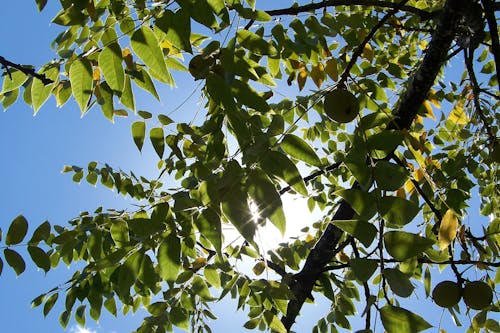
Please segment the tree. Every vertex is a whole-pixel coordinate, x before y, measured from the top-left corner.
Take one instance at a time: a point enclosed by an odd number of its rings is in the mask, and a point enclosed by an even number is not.
[[[350,327],[351,315],[366,321],[364,332],[370,332],[379,318],[386,332],[417,332],[432,327],[423,317],[400,304],[416,294],[415,285],[456,318],[464,311],[476,314],[470,332],[483,328],[498,332],[499,323],[487,315],[500,310],[495,288],[500,279],[498,267],[500,220],[498,173],[499,154],[498,121],[500,49],[496,24],[498,4],[490,0],[322,1],[276,9],[259,10],[254,1],[191,0],[187,1],[60,0],[61,9],[52,22],[68,28],[54,40],[59,59],[48,63],[39,70],[0,57],[4,72],[1,100],[6,109],[21,96],[37,112],[52,94],[61,108],[72,96],[84,115],[91,108],[100,108],[108,120],[134,112],[141,118],[131,125],[132,138],[140,151],[148,137],[160,160],[158,179],[148,179],[91,161],[87,167],[65,166],[76,182],[99,183],[137,200],[139,208],[128,211],[97,209],[92,213],[83,213],[63,227],[44,222],[27,238],[28,222],[21,214],[12,221],[3,240],[3,261],[21,275],[26,263],[16,247],[24,244],[34,264],[47,272],[60,263],[86,262],[66,284],[34,298],[33,306],[44,304],[44,313],[49,312],[61,293],[67,306],[59,320],[64,327],[72,315],[82,324],[87,311],[97,321],[103,306],[113,314],[118,303],[134,311],[143,303],[150,313],[137,332],[171,331],[173,326],[196,331],[211,331],[204,321],[211,317],[210,302],[229,296],[238,299],[238,308],[250,316],[245,328],[289,332],[302,308],[319,293],[331,301],[331,312],[312,329],[318,332]],[[201,82],[205,119],[197,123],[177,123],[166,115],[134,110],[135,86],[158,98],[155,83],[174,85],[173,70],[189,71],[192,79]],[[271,223],[283,234],[287,226],[280,196],[290,192],[308,198],[308,205],[323,215],[298,236],[265,253],[259,246],[255,232]],[[223,227],[231,224],[243,236],[239,242],[225,244]],[[480,201],[480,226],[467,219],[476,192]],[[451,281],[431,284],[435,266],[450,270]],[[288,84],[308,93],[290,98],[277,95],[278,89]],[[448,63],[463,69],[462,80],[450,81]],[[179,188],[169,190],[161,183],[166,176],[175,177]],[[235,262],[255,262],[252,271],[238,271]],[[40,11],[48,1],[36,0]],[[273,272],[265,278],[260,277],[265,270]],[[363,308],[356,313],[355,301]]]

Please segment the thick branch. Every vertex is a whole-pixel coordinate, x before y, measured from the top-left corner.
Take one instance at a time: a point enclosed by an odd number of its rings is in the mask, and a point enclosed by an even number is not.
[[[401,96],[395,115],[394,121],[390,124],[389,129],[398,129],[409,128],[413,121],[419,108],[433,84],[440,69],[446,60],[448,51],[454,38],[454,31],[460,16],[458,11],[467,0],[448,0],[440,14],[437,26],[426,52],[422,63],[410,80],[405,92]],[[290,330],[306,299],[311,293],[316,281],[335,253],[339,241],[344,232],[332,224],[330,224],[309,254],[301,271],[296,275],[296,279],[290,286],[295,298],[288,303],[287,314],[281,319],[287,330]],[[354,218],[354,211],[348,203],[342,201],[332,220],[347,220]],[[332,3],[337,1],[325,1],[321,4]],[[357,4],[356,1],[350,1],[349,4]],[[397,6],[397,3],[391,3],[392,6]]]
[[[0,63],[6,70],[9,75],[10,75],[9,70],[9,68],[13,68],[17,69],[27,75],[39,79],[44,85],[48,85],[49,84],[54,83],[54,81],[48,78],[43,74],[36,73],[34,69],[34,68],[23,66],[12,62],[5,59],[4,57],[0,56]]]
[[[497,75],[497,78],[499,88],[500,90],[500,81],[498,78],[500,78],[500,45],[498,33],[498,29],[495,16],[494,10],[500,8],[500,3],[495,3],[491,0],[481,0],[483,5],[486,19],[489,27],[492,44],[491,49],[494,57]]]
[[[315,3],[313,3],[306,5],[266,11],[270,16],[292,15],[296,15],[300,13],[313,11],[319,9],[327,8],[328,7],[345,5],[350,6],[355,5],[388,8],[395,8],[399,5],[396,3],[387,1],[367,0],[328,0]],[[410,6],[402,6],[400,10],[418,15],[423,20],[428,20],[436,17],[439,13],[439,11],[430,12]]]

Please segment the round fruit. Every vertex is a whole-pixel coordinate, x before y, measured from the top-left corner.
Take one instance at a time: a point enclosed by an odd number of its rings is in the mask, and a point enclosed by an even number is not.
[[[195,79],[196,80],[201,79],[205,79],[207,76],[210,70],[213,66],[215,64],[215,60],[212,56],[207,57],[200,55],[195,55],[191,60],[189,64],[189,71],[191,74]]]
[[[471,308],[477,310],[481,310],[485,308],[490,305],[493,299],[493,294],[492,290],[487,283],[480,281],[474,281],[466,284],[464,288],[463,294],[463,298],[466,305]]]
[[[432,293],[433,300],[438,306],[442,307],[447,308],[451,307],[455,305],[459,302],[462,295],[462,289],[460,285],[455,282],[451,281],[443,281],[436,285]]]
[[[346,123],[350,122],[355,119],[359,112],[359,103],[356,97],[351,93],[345,89],[336,89],[325,94],[324,103],[324,110],[328,117],[337,122],[342,123]]]

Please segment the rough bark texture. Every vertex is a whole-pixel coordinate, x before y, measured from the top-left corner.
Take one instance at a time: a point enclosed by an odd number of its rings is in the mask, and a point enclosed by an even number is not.
[[[409,81],[406,90],[402,95],[394,113],[395,118],[387,129],[402,129],[410,127],[416,115],[428,92],[433,85],[439,71],[447,59],[448,51],[453,41],[457,24],[460,17],[459,10],[468,0],[448,0],[439,15],[437,26],[420,66]],[[282,322],[289,332],[305,301],[311,294],[314,286],[324,268],[336,253],[343,231],[332,224],[330,224],[309,254],[301,271],[296,275],[290,287],[295,298],[288,303],[287,315],[282,318]],[[332,220],[347,220],[354,218],[354,212],[348,203],[342,201]]]

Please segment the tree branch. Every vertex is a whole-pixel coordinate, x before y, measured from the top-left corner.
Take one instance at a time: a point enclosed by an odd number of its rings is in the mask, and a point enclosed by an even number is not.
[[[305,12],[310,12],[319,9],[335,6],[339,6],[343,5],[350,6],[356,5],[365,6],[369,6],[387,8],[395,8],[399,5],[396,3],[387,1],[367,0],[328,0],[301,6],[294,6],[287,8],[265,11],[271,16],[294,15]],[[430,12],[406,5],[399,8],[403,11],[418,15],[423,20],[428,20],[438,16],[440,10],[436,11]]]
[[[410,127],[420,106],[425,99],[447,57],[448,50],[454,38],[454,33],[460,17],[459,10],[469,0],[447,0],[440,13],[437,25],[420,67],[416,70],[400,100],[395,112],[395,118],[387,129],[401,129]],[[295,298],[288,303],[287,314],[281,319],[285,327],[289,332],[306,299],[311,293],[315,283],[334,254],[339,241],[343,235],[343,231],[334,225],[330,223],[307,257],[303,267],[290,287]],[[332,220],[348,220],[354,217],[354,211],[348,203],[342,200]],[[308,5],[323,7],[329,4],[338,3],[337,1],[325,1],[320,4]],[[356,1],[349,1],[349,5],[360,4]],[[392,7],[398,5],[394,3],[390,3]],[[300,6],[292,9],[297,11]],[[294,14],[292,11],[287,14]]]
[[[494,11],[500,9],[500,3],[495,3],[491,0],[481,0],[482,4],[483,4],[485,16],[489,27],[492,44],[491,50],[493,54],[496,68],[498,85],[500,91],[500,45],[498,33],[498,27],[497,25]]]
[[[38,79],[45,85],[46,85],[50,84],[55,82],[54,81],[48,78],[43,74],[37,73],[35,72],[34,68],[23,66],[19,64],[14,63],[5,59],[4,57],[0,56],[0,63],[10,76],[9,67],[11,67],[17,69],[27,75]]]
[[[361,56],[366,45],[373,37],[379,28],[380,28],[384,25],[386,21],[400,10],[409,0],[403,0],[397,4],[397,6],[392,9],[383,16],[379,21],[370,31],[368,34],[358,46],[353,54],[351,59],[347,65],[340,79],[339,84],[341,84],[346,81],[349,75],[352,68],[356,62],[359,57]]]

